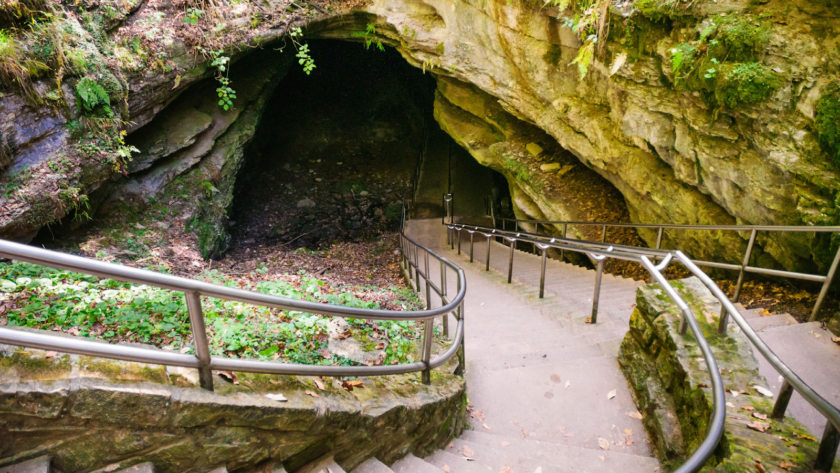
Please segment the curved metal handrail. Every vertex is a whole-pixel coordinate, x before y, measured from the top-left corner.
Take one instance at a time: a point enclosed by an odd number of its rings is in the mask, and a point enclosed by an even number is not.
[[[542,298],[544,284],[546,251],[550,248],[554,248],[586,254],[598,263],[599,270],[596,274],[596,292],[593,301],[593,315],[590,319],[591,323],[596,323],[598,294],[604,261],[608,258],[613,258],[632,261],[642,264],[679,308],[683,314],[679,331],[684,332],[686,323],[691,328],[706,363],[708,373],[711,379],[713,398],[713,410],[711,422],[704,441],[680,467],[675,470],[676,473],[694,473],[701,470],[713,453],[724,433],[725,417],[726,412],[723,382],[718,366],[710,347],[701,330],[691,309],[668,282],[660,271],[673,261],[673,254],[659,250],[649,251],[645,250],[630,252],[624,247],[617,250],[614,245],[582,243],[578,240],[552,238],[546,242],[546,237],[534,238],[531,233],[500,231],[490,233],[495,236],[500,236],[511,243],[511,264],[509,268],[509,283],[513,251],[517,241],[531,243],[541,248],[543,257],[540,293]],[[487,228],[473,225],[453,224],[446,227],[459,233],[463,230],[475,232]],[[661,264],[655,266],[647,256],[664,258]]]
[[[772,418],[783,418],[792,391],[796,391],[827,419],[826,429],[817,459],[817,469],[829,471],[834,460],[840,428],[840,411],[811,388],[778,357],[760,338],[714,281],[699,268],[696,262],[678,250],[670,251],[567,239],[521,232],[494,229],[491,235],[501,237],[510,242],[512,254],[517,241],[533,244],[542,250],[543,260],[540,295],[544,284],[545,259],[547,248],[554,248],[586,254],[598,263],[592,322],[596,321],[600,276],[603,269],[603,261],[608,257],[638,262],[647,270],[679,308],[683,314],[679,330],[683,335],[690,326],[697,340],[712,379],[713,407],[712,421],[703,442],[677,472],[695,472],[702,468],[715,449],[723,433],[726,409],[723,385],[714,356],[691,310],[680,297],[661,272],[673,262],[678,261],[704,284],[720,302],[723,308],[754,346],[782,376],[785,381],[773,410]],[[454,224],[446,226],[452,230],[471,229],[475,231],[485,230],[489,228],[472,225]],[[659,264],[654,264],[650,258],[663,258]]]
[[[211,370],[229,370],[247,372],[294,375],[338,376],[375,376],[423,371],[424,382],[428,381],[431,369],[441,365],[453,357],[462,343],[464,331],[463,302],[466,292],[466,282],[463,270],[445,258],[419,244],[401,232],[401,243],[403,247],[404,269],[410,277],[411,267],[415,268],[418,291],[420,275],[416,257],[419,249],[424,250],[427,264],[430,256],[440,261],[443,281],[439,290],[428,278],[428,271],[422,273],[427,289],[427,307],[431,305],[428,288],[434,287],[441,299],[441,308],[402,312],[376,309],[365,309],[285,298],[104,262],[7,241],[0,239],[0,256],[25,262],[133,283],[142,284],[185,293],[196,354],[192,355],[105,343],[73,337],[56,337],[52,335],[0,327],[0,343],[70,353],[139,362],[198,368],[202,387],[212,390]],[[229,358],[210,355],[201,307],[200,296],[204,296],[286,310],[349,318],[381,320],[425,320],[423,342],[423,360],[415,363],[381,366],[324,366]],[[457,328],[451,346],[441,355],[431,359],[432,319],[456,312]],[[445,283],[445,268],[451,268],[457,275],[458,291],[450,301],[446,296]],[[404,249],[414,246],[415,262],[411,261]]]

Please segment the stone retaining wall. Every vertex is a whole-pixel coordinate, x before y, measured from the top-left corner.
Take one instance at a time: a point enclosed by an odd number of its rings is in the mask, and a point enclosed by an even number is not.
[[[237,373],[238,385],[215,375],[216,393],[198,389],[196,370],[108,360],[0,345],[0,462],[1,467],[46,454],[54,457],[54,464],[66,473],[97,470],[112,471],[150,460],[164,473],[206,471],[223,465],[233,471],[248,471],[265,463],[280,461],[291,471],[330,451],[344,468],[352,468],[373,455],[388,464],[409,453],[422,455],[441,447],[465,427],[466,400],[464,378],[434,371],[431,386],[420,384],[418,374],[363,379],[364,387],[348,391],[332,378],[324,379],[325,389],[319,389],[314,378]],[[272,400],[266,394],[284,394],[286,402]]]
[[[711,383],[704,360],[691,330],[684,337],[678,334],[680,315],[678,309],[657,284],[638,288],[635,310],[630,321],[630,328],[621,346],[618,362],[630,385],[654,450],[666,469],[671,470],[680,465],[700,444],[705,436],[713,409]],[[758,365],[751,346],[745,336],[731,323],[727,338],[716,335],[720,304],[697,278],[690,278],[671,282],[694,312],[717,361],[723,378],[726,391],[727,411],[725,436],[704,471],[724,472],[783,471],[810,472],[818,445],[819,436],[808,432],[798,421],[788,418],[781,422],[763,417],[772,411],[774,399],[761,395],[755,387],[767,388],[767,381],[758,373]],[[757,469],[757,460],[764,470]],[[832,471],[840,471],[839,465]]]

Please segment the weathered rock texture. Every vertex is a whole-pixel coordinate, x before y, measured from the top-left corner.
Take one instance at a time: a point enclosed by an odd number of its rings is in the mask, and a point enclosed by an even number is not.
[[[630,328],[621,346],[618,362],[631,387],[637,405],[657,456],[669,467],[679,466],[700,444],[705,437],[713,408],[710,376],[692,332],[682,336],[678,333],[680,310],[656,284],[638,288],[636,306],[630,322]],[[758,366],[750,344],[743,334],[731,326],[726,339],[717,335],[717,317],[721,306],[697,278],[690,278],[671,282],[695,314],[720,368],[726,391],[727,413],[724,437],[704,471],[729,472],[755,471],[756,459],[760,460],[766,471],[784,470],[810,472],[819,442],[798,421],[788,418],[781,422],[762,418],[772,412],[773,400],[760,394],[754,386],[768,387],[765,378],[758,374]],[[749,428],[749,424],[766,427],[765,433]],[[840,471],[839,465],[832,471]]]
[[[145,176],[173,173],[154,170],[162,155],[186,145],[182,151],[201,146],[214,127],[204,129],[210,114],[215,125],[226,114],[201,108],[201,115],[167,109],[184,105],[173,101],[192,84],[214,72],[209,59],[194,52],[199,37],[212,38],[212,47],[228,47],[234,59],[247,53],[246,45],[270,45],[307,17],[310,35],[360,41],[369,22],[376,26],[375,36],[395,47],[411,63],[440,77],[437,120],[481,162],[505,170],[520,214],[563,220],[580,213],[559,188],[581,182],[578,175],[596,173],[613,185],[604,199],[606,208],[625,208],[633,222],[703,224],[830,224],[839,221],[837,163],[821,148],[814,126],[815,107],[837,73],[840,58],[837,2],[800,0],[792,1],[705,0],[682,6],[662,0],[613,4],[611,34],[602,39],[604,54],[595,58],[583,80],[572,62],[581,46],[578,37],[563,23],[564,12],[523,1],[428,0],[377,0],[365,5],[313,5],[289,14],[283,1],[243,2],[222,7],[212,20],[203,17],[196,28],[183,25],[181,9],[170,2],[137,2],[107,21],[105,30],[79,25],[74,12],[64,13],[89,49],[113,72],[116,106],[129,131],[140,130],[164,109],[168,110],[152,127],[159,129],[181,115],[184,129],[155,139],[127,170]],[[749,106],[712,106],[697,93],[675,87],[671,59],[675,46],[695,39],[714,19],[750,16],[769,24],[769,40],[754,54],[779,77],[780,85],[768,99]],[[70,89],[63,92],[65,107],[29,107],[13,89],[0,100],[0,129],[4,142],[2,160],[10,169],[75,153],[64,124],[77,116]],[[96,163],[74,161],[57,180],[68,197],[59,205],[43,169],[36,178],[48,184],[27,187],[29,176],[20,177],[23,189],[8,200],[0,217],[0,237],[26,239],[45,224],[71,211],[82,196],[94,190],[118,171],[105,159]],[[828,235],[760,234],[755,257],[758,264],[804,271],[826,270],[834,248]],[[665,246],[678,246],[697,257],[739,262],[746,237],[733,232],[666,233]],[[223,218],[206,220],[208,255],[224,249]],[[141,40],[146,56],[132,57],[126,42],[155,29]],[[225,168],[221,160],[241,153],[220,152],[209,174]],[[218,207],[226,206],[231,194],[216,185]],[[655,231],[639,231],[648,244],[655,242]],[[239,79],[235,86],[244,97],[249,84]],[[246,118],[245,103],[236,103],[237,113]],[[157,136],[152,128],[137,133]],[[157,66],[151,54],[165,58]],[[46,91],[49,80],[35,84]],[[14,183],[8,168],[4,180]],[[662,7],[652,15],[650,5]],[[102,14],[93,6],[90,15]]]
[[[763,2],[759,5],[745,1],[700,2],[685,18],[659,23],[646,22],[637,12],[631,19],[641,31],[639,44],[631,45],[609,40],[604,59],[596,60],[583,81],[572,63],[580,43],[553,10],[537,8],[526,2],[431,1],[420,3],[397,0],[377,0],[367,10],[378,15],[382,31],[400,42],[400,49],[411,62],[438,65],[434,71],[472,84],[498,99],[502,108],[540,128],[585,164],[611,182],[623,195],[633,221],[698,224],[764,223],[769,224],[823,224],[836,222],[837,166],[820,148],[812,127],[814,104],[840,61],[836,45],[837,9],[823,2]],[[714,110],[690,92],[673,87],[669,49],[703,29],[702,19],[716,15],[741,15],[771,13],[775,21],[764,61],[784,72],[785,83],[771,99],[754,107]],[[757,257],[765,264],[812,270],[827,265],[827,240],[808,236],[759,238],[763,251]],[[675,235],[667,235],[676,243],[697,256],[716,256],[736,261],[743,248],[742,237],[732,234]],[[547,217],[564,217],[546,199],[538,197],[536,204]],[[612,58],[627,52],[630,58],[613,76],[608,71]],[[650,243],[655,239],[653,232],[640,233]],[[614,28],[622,29],[621,17],[614,19]]]
[[[225,465],[229,470],[243,469],[269,462],[281,462],[291,471],[331,451],[340,465],[349,470],[373,455],[389,464],[409,453],[423,455],[441,447],[465,427],[466,403],[463,378],[435,371],[431,387],[421,384],[417,375],[394,376],[365,379],[365,386],[348,392],[332,379],[326,379],[326,390],[319,390],[311,378],[299,377],[238,374],[239,386],[215,376],[215,394],[197,388],[197,373],[193,370],[114,361],[5,346],[0,346],[0,459],[0,467],[48,453],[62,472],[113,471],[150,460],[162,472],[199,472]],[[265,394],[285,394],[286,402],[273,401]]]

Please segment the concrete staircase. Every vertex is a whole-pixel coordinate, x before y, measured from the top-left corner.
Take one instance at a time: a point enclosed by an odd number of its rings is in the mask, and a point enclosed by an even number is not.
[[[490,242],[490,272],[485,271],[487,240],[479,233],[474,234],[474,263],[469,263],[469,234],[463,232],[461,256],[447,246],[445,229],[437,219],[408,221],[408,236],[461,266],[466,273],[468,288],[465,303],[467,382],[471,410],[468,430],[444,448],[423,459],[410,454],[389,467],[373,458],[355,468],[351,473],[531,473],[620,471],[628,473],[657,471],[660,463],[652,456],[641,421],[629,415],[637,413],[628,387],[615,359],[628,326],[637,287],[645,283],[604,274],[597,324],[589,324],[596,272],[554,260],[547,260],[545,298],[538,298],[541,257],[515,249],[513,284],[507,284],[508,246]],[[738,307],[765,342],[815,390],[835,405],[840,405],[840,349],[818,323],[799,324],[788,314],[767,315]],[[795,393],[787,413],[803,422],[819,438],[826,420]],[[49,457],[43,457],[0,469],[0,473],[54,473]],[[345,473],[329,455],[296,470],[302,473]],[[761,370],[777,393],[781,386],[777,373],[758,355]],[[255,469],[251,473],[286,473],[280,463]],[[154,473],[154,465],[143,463],[121,472]],[[449,295],[456,292],[455,279],[450,271],[447,283]],[[436,267],[429,268],[434,282],[440,284],[440,270]],[[431,307],[439,307],[439,301],[433,294]],[[226,473],[224,466],[210,473]],[[449,327],[455,328],[455,319],[449,319]],[[422,282],[419,293],[426,294]]]
[[[630,391],[616,361],[617,350],[627,330],[639,282],[606,274],[603,279],[598,324],[585,323],[591,312],[595,272],[553,260],[547,261],[545,298],[539,299],[540,257],[515,249],[513,284],[507,284],[508,247],[491,241],[491,272],[484,271],[488,242],[479,232],[474,235],[474,263],[469,264],[469,235],[462,235],[462,256],[447,248],[445,230],[438,220],[410,220],[407,234],[465,269],[468,288],[465,306],[468,398],[473,409],[469,429],[445,448],[422,460],[410,455],[386,469],[372,461],[354,471],[364,472],[529,472],[594,472],[598,471],[651,472],[660,465],[651,455],[642,423],[628,414],[637,412]],[[454,278],[447,279],[449,294],[455,293]],[[439,270],[430,270],[434,282],[439,283]],[[433,294],[432,307],[440,305]]]

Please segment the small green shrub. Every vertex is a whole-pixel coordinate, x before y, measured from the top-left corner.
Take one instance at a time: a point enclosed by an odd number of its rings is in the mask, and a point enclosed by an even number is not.
[[[756,20],[750,17],[742,17],[730,16],[719,20],[718,36],[723,45],[727,50],[728,59],[732,61],[747,61],[754,60],[760,52],[764,50],[770,37],[771,29],[768,21]]]
[[[739,105],[751,105],[768,100],[782,84],[781,78],[768,67],[760,63],[735,63],[725,75],[723,80],[717,80],[715,95],[720,104],[733,108]]]
[[[110,107],[110,99],[106,90],[94,80],[86,77],[80,80],[76,87],[76,93],[79,109],[84,113],[95,116],[100,116],[112,114]]]
[[[815,125],[818,135],[820,143],[827,153],[834,157],[840,163],[840,87],[835,83],[821,98],[818,103],[816,108]]]

